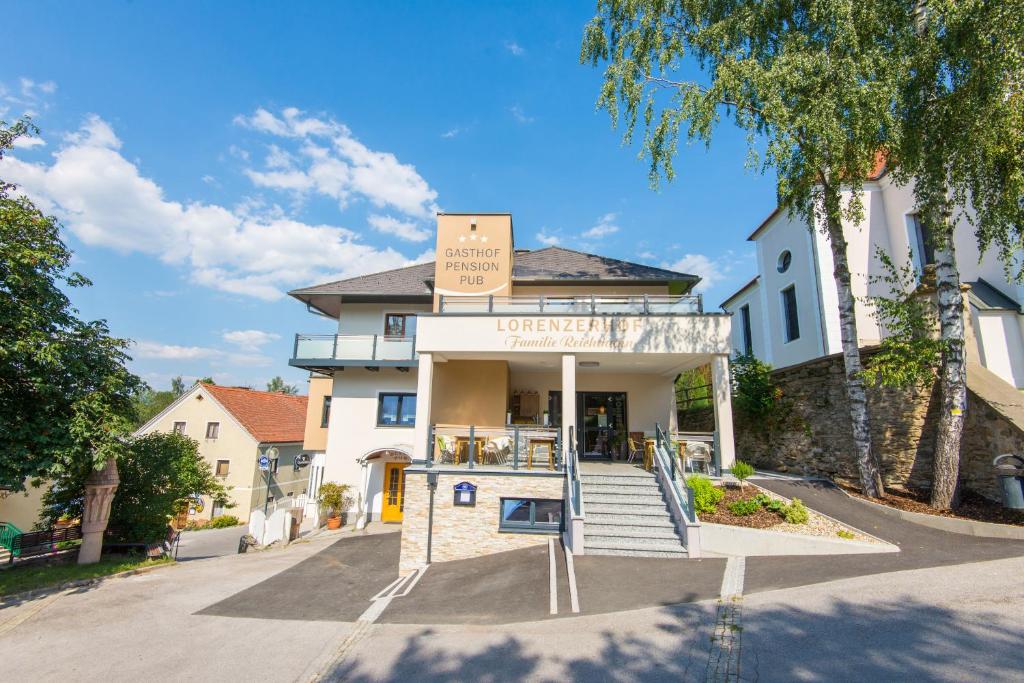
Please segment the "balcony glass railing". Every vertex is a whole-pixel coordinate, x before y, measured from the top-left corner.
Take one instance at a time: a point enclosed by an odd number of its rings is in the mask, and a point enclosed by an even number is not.
[[[447,313],[508,315],[525,314],[582,315],[689,315],[703,313],[701,295],[666,295],[596,296],[440,296],[439,309],[441,313]]]
[[[407,337],[380,335],[309,335],[297,334],[295,340],[293,358],[313,360],[365,360],[388,361],[414,360],[416,356],[415,349],[415,337]]]
[[[431,427],[431,437],[427,460],[428,466],[523,470],[528,471],[562,471],[564,466],[559,428],[533,425],[510,425],[502,427],[493,427],[474,425],[437,424]]]

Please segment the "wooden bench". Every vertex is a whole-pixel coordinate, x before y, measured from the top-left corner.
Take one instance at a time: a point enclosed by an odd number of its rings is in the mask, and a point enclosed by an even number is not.
[[[75,525],[42,531],[25,532],[15,535],[11,540],[11,546],[8,562],[13,563],[16,558],[23,559],[29,557],[51,554],[59,551],[58,544],[62,542],[80,540],[82,539],[81,525]]]

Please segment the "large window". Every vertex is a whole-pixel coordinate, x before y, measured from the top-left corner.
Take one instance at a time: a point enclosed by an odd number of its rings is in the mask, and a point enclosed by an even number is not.
[[[226,477],[229,473],[229,460],[217,460],[216,464],[215,475],[221,477]]]
[[[206,429],[206,439],[217,439],[219,435],[219,422],[208,422]]]
[[[416,314],[396,314],[390,313],[385,315],[385,328],[384,332],[385,336],[408,337],[415,336],[416,318]]]
[[[563,501],[557,500],[510,498],[501,498],[500,518],[499,529],[513,531],[530,531],[557,532],[561,530],[563,510]]]
[[[746,355],[752,355],[753,351],[750,312],[749,305],[743,305],[740,309],[741,327],[743,338],[743,353]]]
[[[935,263],[934,247],[930,231],[917,214],[910,214],[908,218],[911,235],[911,245],[918,260],[918,267],[923,269],[924,266]]]
[[[183,435],[185,432],[186,426],[186,422],[173,422],[173,433]]]
[[[322,413],[321,424],[321,428],[326,428],[329,426],[329,422],[331,405],[331,396],[324,396],[323,399]]]
[[[797,303],[795,290],[795,286],[791,286],[781,291],[785,340],[787,342],[794,341],[800,337]]]
[[[416,402],[416,395],[403,393],[381,393],[379,399],[377,422],[378,426],[390,426],[411,427],[415,425]]]

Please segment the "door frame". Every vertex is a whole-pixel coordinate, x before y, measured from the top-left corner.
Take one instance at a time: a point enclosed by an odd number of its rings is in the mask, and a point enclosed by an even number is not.
[[[395,461],[383,462],[384,468],[382,480],[381,522],[388,523],[402,523],[404,516],[405,470],[410,463]],[[399,486],[396,506],[388,503],[391,472],[395,469],[399,469]]]
[[[616,390],[604,390],[600,391],[576,391],[576,438],[577,442],[576,447],[580,457],[585,459],[585,417],[584,412],[586,397],[588,395],[621,395],[623,399],[623,428],[628,438],[629,427],[628,414],[629,407],[628,392]]]

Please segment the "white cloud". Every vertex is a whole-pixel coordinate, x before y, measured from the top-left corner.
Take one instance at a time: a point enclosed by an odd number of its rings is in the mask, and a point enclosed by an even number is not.
[[[24,115],[35,116],[40,108],[44,110],[49,108],[51,96],[55,94],[57,87],[56,83],[52,81],[39,82],[25,77],[20,77],[16,87],[12,88],[0,82],[0,116],[6,116],[13,106],[16,112],[15,117]]]
[[[171,360],[191,360],[211,358],[220,354],[216,349],[194,346],[181,346],[148,341],[137,341],[134,346],[133,357],[140,358]]]
[[[241,330],[229,331],[222,334],[222,338],[227,342],[235,345],[243,350],[252,351],[256,350],[265,345],[280,338],[280,334],[251,329],[249,330]]]
[[[618,215],[614,213],[607,213],[599,218],[597,223],[589,229],[581,233],[581,237],[587,239],[599,239],[615,233],[619,231],[619,227],[614,222]]]
[[[23,77],[19,79],[22,96],[29,98],[37,97],[37,93],[41,93],[47,95],[51,95],[56,92],[57,86],[54,81],[37,82],[27,78]]]
[[[367,220],[373,229],[379,232],[392,235],[404,240],[415,242],[426,241],[432,235],[432,231],[417,226],[415,222],[402,221],[391,216],[378,215],[374,214],[369,216]]]
[[[411,218],[430,221],[438,209],[436,202],[437,194],[410,164],[401,163],[394,154],[371,149],[355,138],[348,126],[336,121],[308,116],[296,108],[288,107],[278,116],[261,107],[250,116],[237,115],[233,121],[238,125],[297,144],[297,155],[293,155],[274,145],[266,163],[267,171],[248,170],[247,174],[258,186],[303,194],[313,192],[332,198],[344,209],[353,199],[365,199],[376,207],[394,209]]]
[[[546,246],[553,246],[561,244],[561,239],[557,235],[551,234],[548,232],[547,228],[542,228],[541,231],[535,234],[535,239],[542,244]]]
[[[13,148],[18,149],[26,149],[39,146],[45,146],[46,142],[42,138],[22,136],[15,139],[12,145]]]
[[[522,124],[528,124],[533,123],[536,119],[533,117],[526,114],[524,110],[520,105],[517,104],[512,106],[509,110],[516,121]]]
[[[191,280],[218,290],[272,300],[282,296],[282,289],[301,284],[342,278],[407,265],[411,261],[391,248],[379,249],[361,242],[358,235],[347,228],[325,224],[310,224],[285,217],[277,205],[267,207],[259,202],[247,202],[233,210],[216,204],[184,203],[165,198],[163,187],[141,174],[137,166],[120,154],[121,143],[111,127],[99,117],[90,116],[79,130],[66,137],[51,163],[29,163],[9,155],[0,162],[5,180],[16,183],[46,211],[57,214],[77,237],[87,244],[108,247],[127,253],[146,253],[172,264],[182,264],[191,269]]]
[[[716,260],[702,254],[685,254],[679,259],[672,263],[667,263],[662,266],[670,270],[701,276],[701,280],[693,291],[702,292],[727,279],[728,274],[731,269],[731,254]]]
[[[463,130],[459,127],[454,127],[441,134],[441,137],[445,139],[450,139],[454,138],[459,135]]]
[[[505,41],[504,46],[507,51],[513,55],[517,57],[521,56],[525,54],[525,49],[520,46],[517,42],[513,41]]]

